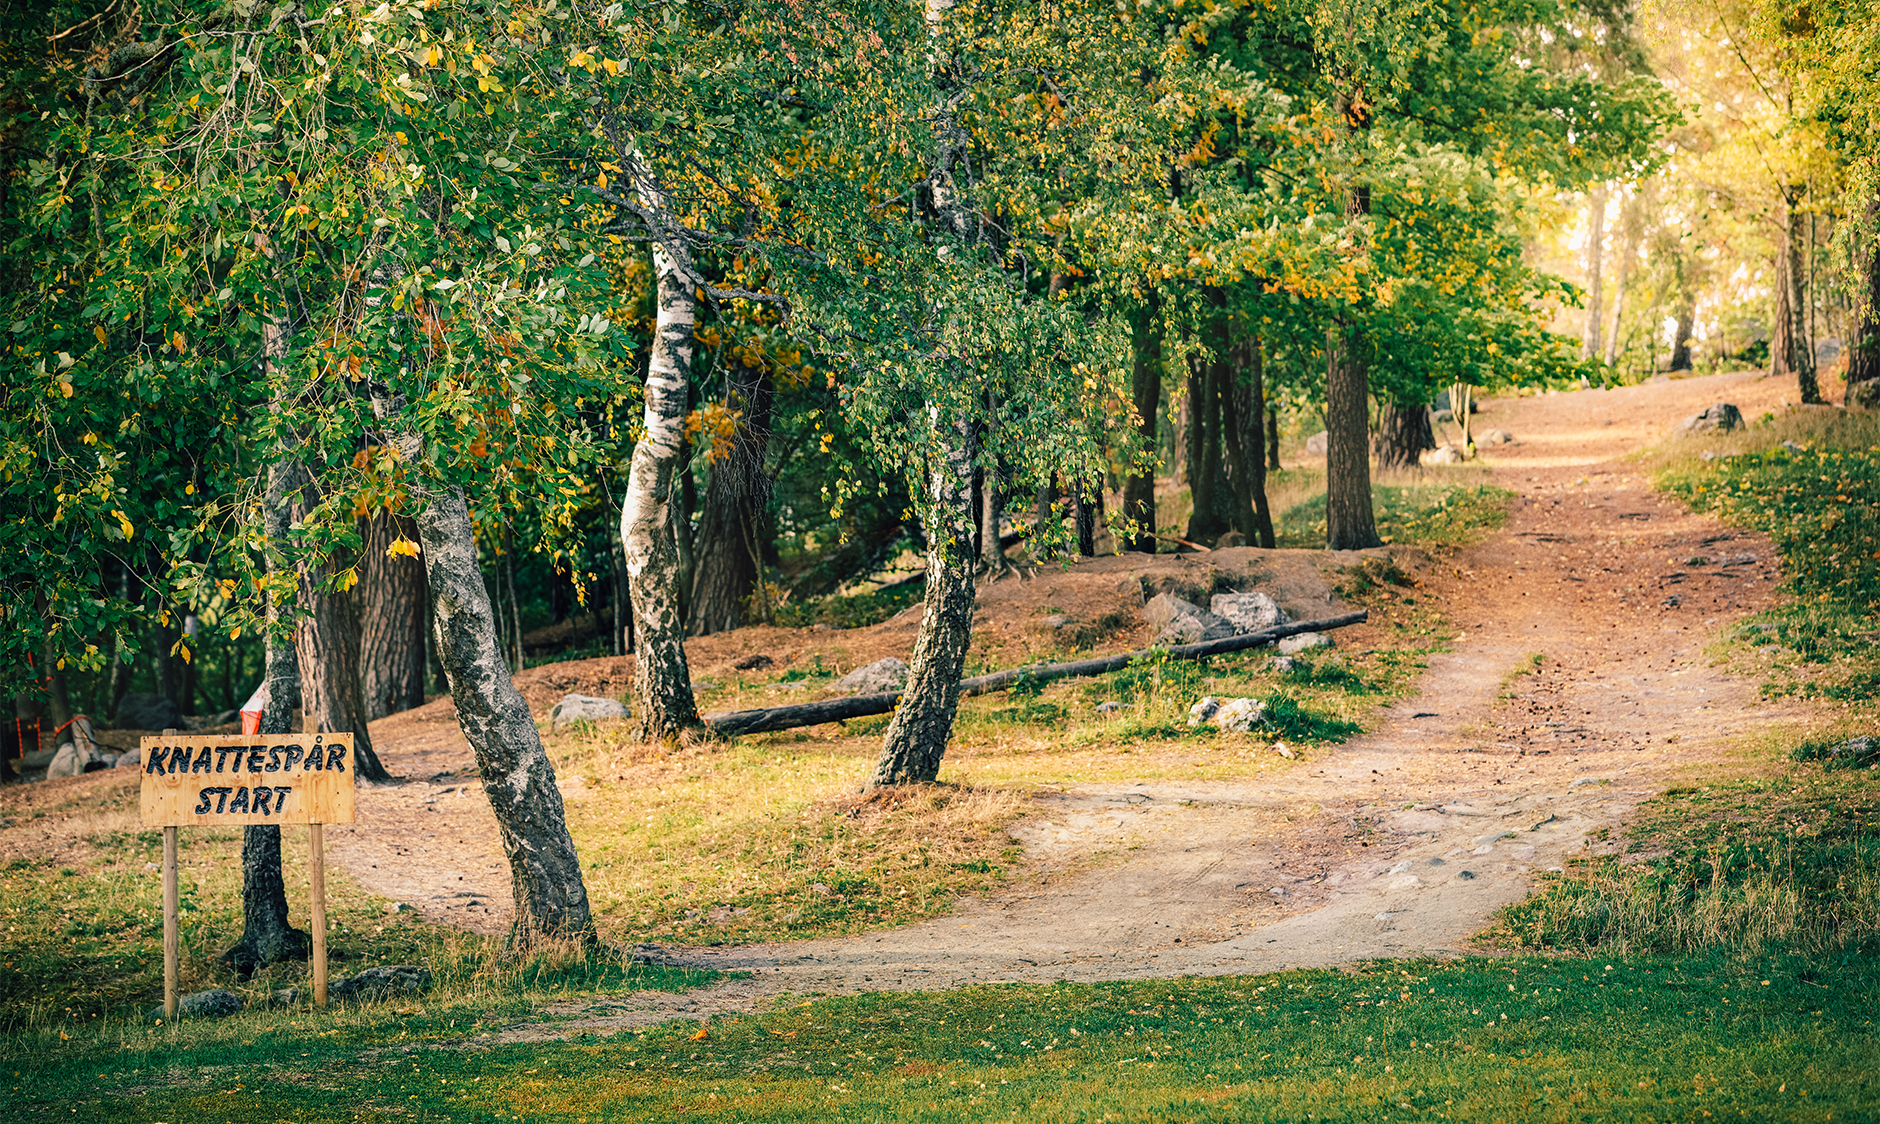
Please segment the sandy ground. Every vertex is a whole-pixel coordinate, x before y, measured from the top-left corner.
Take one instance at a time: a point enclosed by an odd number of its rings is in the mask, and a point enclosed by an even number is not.
[[[750,972],[750,977],[685,995],[642,995],[577,1007],[502,1033],[511,1040],[747,1009],[780,995],[945,987],[971,982],[1084,980],[1237,973],[1463,951],[1497,908],[1525,896],[1538,872],[1610,846],[1638,802],[1662,790],[1685,765],[1724,757],[1751,729],[1802,711],[1759,699],[1757,681],[1707,664],[1702,647],[1733,622],[1773,601],[1780,567],[1769,542],[1661,500],[1623,457],[1664,438],[1679,419],[1724,400],[1752,419],[1795,399],[1793,387],[1749,373],[1483,403],[1475,426],[1510,430],[1518,442],[1483,451],[1492,481],[1520,495],[1505,529],[1447,560],[1416,594],[1442,596],[1462,634],[1451,652],[1434,657],[1415,697],[1393,706],[1376,732],[1316,756],[1310,767],[1267,781],[1066,786],[1039,796],[1038,812],[1013,828],[1035,875],[1019,890],[961,901],[953,914],[892,931],[783,945],[643,948],[666,963]],[[506,929],[510,889],[501,844],[447,699],[373,724],[379,752],[405,783],[361,790],[356,825],[328,830],[334,860],[369,889],[480,933]],[[1029,616],[1073,598],[1079,621],[1110,619],[1103,647],[1124,649],[1144,639],[1127,613],[1140,604],[1140,582],[1125,559],[1103,559],[1072,570],[998,582],[982,596],[982,625],[1016,662],[1036,639]],[[689,645],[697,675],[715,675],[756,651],[788,663],[815,651],[848,666],[911,647],[915,617],[907,613],[874,629],[824,635],[805,630],[749,629]],[[1324,552],[1237,552],[1157,558],[1151,585],[1207,585],[1209,567],[1263,567],[1295,613],[1329,606]],[[566,690],[621,694],[631,673],[631,660],[588,660],[532,669],[517,680],[539,714]],[[1082,858],[1128,846],[1122,863],[1093,870]]]
[[[1494,481],[1520,494],[1506,529],[1458,556],[1425,586],[1448,597],[1463,634],[1450,653],[1434,658],[1416,696],[1391,708],[1382,726],[1280,781],[1073,786],[1042,797],[1040,812],[1013,830],[1031,860],[1047,870],[1123,840],[1136,844],[1122,865],[1036,881],[1022,891],[963,901],[952,915],[896,930],[849,938],[726,948],[647,948],[663,962],[749,972],[751,977],[685,996],[644,995],[562,1012],[572,1021],[516,1026],[500,1036],[515,1039],[746,1009],[782,994],[949,987],[969,982],[1087,980],[1252,972],[1464,951],[1498,908],[1527,894],[1538,871],[1561,866],[1568,856],[1610,850],[1636,804],[1662,790],[1683,766],[1723,757],[1758,725],[1801,716],[1794,704],[1765,704],[1754,680],[1706,663],[1701,648],[1729,624],[1773,601],[1780,566],[1766,538],[1724,527],[1658,497],[1620,457],[1663,438],[1677,421],[1717,401],[1732,401],[1751,419],[1794,398],[1792,388],[1751,374],[1485,403],[1477,426],[1509,429],[1519,441],[1484,454]]]

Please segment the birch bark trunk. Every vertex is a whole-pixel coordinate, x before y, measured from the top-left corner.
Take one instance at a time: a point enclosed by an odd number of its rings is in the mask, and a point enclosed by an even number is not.
[[[478,562],[474,534],[463,492],[455,489],[431,495],[429,503],[415,516],[427,577],[435,602],[434,633],[436,650],[456,706],[459,725],[476,755],[483,786],[495,815],[511,870],[515,918],[511,940],[524,945],[544,937],[590,939],[593,933],[588,897],[554,772],[527,704],[515,688],[499,648],[491,605]]]
[[[644,395],[644,435],[635,447],[622,506],[621,529],[632,608],[635,654],[635,727],[643,739],[674,739],[701,725],[692,691],[684,642],[680,559],[676,542],[674,491],[686,446],[685,423],[689,405],[689,375],[694,352],[697,299],[695,286],[664,238],[653,241],[653,263],[657,281],[655,330]],[[625,161],[635,191],[650,210],[664,214],[667,200],[644,162],[631,155]]]
[[[971,502],[975,447],[973,422],[967,417],[946,418],[938,407],[929,406],[928,419],[939,451],[928,472],[929,502],[922,518],[928,545],[924,611],[909,670],[907,686],[885,736],[870,786],[934,782],[954,723],[976,601],[974,536],[977,514]],[[933,116],[935,154],[927,180],[935,216],[950,238],[969,245],[977,240],[977,227],[954,177],[964,161],[970,137],[955,115],[957,84],[940,55],[941,24],[952,0],[926,0],[925,18],[935,84],[941,95]]]
[[[1820,404],[1824,401],[1819,388],[1808,326],[1809,296],[1803,245],[1809,240],[1803,233],[1797,205],[1803,190],[1802,185],[1791,185],[1785,197],[1785,220],[1782,249],[1784,256],[1784,290],[1787,306],[1787,319],[1783,328],[1789,339],[1789,360],[1797,379],[1801,402],[1807,404]]]

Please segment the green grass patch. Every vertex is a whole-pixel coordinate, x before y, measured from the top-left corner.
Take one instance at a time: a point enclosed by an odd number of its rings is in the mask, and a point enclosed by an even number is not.
[[[1821,956],[1880,945],[1880,784],[1871,768],[1835,771],[1803,764],[1764,777],[1744,777],[1673,789],[1643,805],[1624,854],[1574,859],[1564,873],[1550,876],[1530,898],[1503,911],[1490,939],[1515,947],[1676,954],[1720,948],[1736,955],[1754,955],[1777,949]],[[1845,742],[1804,743],[1801,757]]]
[[[1505,522],[1512,492],[1489,485],[1421,483],[1405,485],[1374,484],[1372,491],[1374,512],[1379,536],[1386,544],[1458,545],[1472,542]],[[1322,492],[1286,508],[1274,528],[1279,547],[1318,548],[1326,544],[1325,496]]]
[[[80,1121],[304,1121],[410,1120],[587,1124],[613,1120],[820,1121],[1672,1120],[1869,1118],[1880,1093],[1873,1013],[1880,1000],[1880,963],[1858,956],[1815,965],[1786,959],[1708,959],[1514,959],[1376,964],[1338,972],[1041,986],[983,986],[938,993],[880,993],[807,1002],[753,1017],[670,1023],[643,1032],[474,1049],[459,1048],[442,1024],[460,1016],[443,1010],[401,1016],[384,1009],[338,1016],[245,1014],[222,1023],[174,1028],[123,1027],[18,1053],[0,1108],[9,1119]]]
[[[0,868],[0,1034],[73,1030],[136,1017],[162,1000],[161,834],[128,826],[138,794],[134,783],[90,793],[100,824],[64,853],[58,863],[17,857]],[[377,964],[417,964],[430,969],[443,996],[473,993],[514,1013],[527,1012],[532,1004],[581,989],[689,986],[711,978],[711,973],[680,974],[630,963],[604,949],[543,950],[517,957],[499,941],[420,921],[411,913],[388,913],[386,900],[365,892],[331,863],[328,867],[329,964],[335,977]],[[229,988],[252,1005],[265,1004],[272,989],[309,986],[305,962],[274,965],[243,981],[218,958],[242,934],[239,830],[185,829],[179,832],[180,984],[185,993],[212,987]],[[284,875],[294,922],[304,928],[308,881],[304,830],[285,830]]]
[[[1657,484],[1695,509],[1769,534],[1784,560],[1785,603],[1739,626],[1735,637],[1746,646],[1775,649],[1775,667],[1764,693],[1865,701],[1880,691],[1880,618],[1880,445],[1864,444],[1876,436],[1872,422],[1843,418],[1804,434],[1810,441],[1727,454],[1707,462],[1686,459],[1662,471]],[[1729,564],[1731,558],[1692,560],[1709,565]]]
[[[771,616],[772,622],[781,627],[800,628],[821,624],[844,629],[864,627],[883,622],[924,597],[924,583],[913,582],[890,590],[844,595],[831,595],[796,604],[788,603],[774,607]]]

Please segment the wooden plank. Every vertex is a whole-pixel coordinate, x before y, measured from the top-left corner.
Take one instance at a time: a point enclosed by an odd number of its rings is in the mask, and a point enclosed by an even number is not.
[[[174,1023],[179,1014],[179,969],[180,949],[178,867],[178,829],[174,826],[165,826],[163,830],[163,856],[162,877],[164,941],[164,1003],[165,1017]]]
[[[315,823],[310,825],[311,877],[310,923],[312,942],[311,956],[315,1006],[326,1007],[328,997],[328,971],[326,941],[327,934],[323,824]]]
[[[727,736],[762,733],[892,712],[900,698],[899,692],[847,697],[785,706],[706,715],[705,720],[716,733]],[[1157,650],[1149,649],[1066,663],[1034,665],[962,680],[961,693],[969,696],[1007,689],[1024,677],[1040,683],[1063,678],[1093,676],[1118,671]],[[1189,660],[1258,647],[1292,635],[1329,630],[1360,623],[1368,618],[1367,610],[1331,618],[1287,624],[1247,634],[1163,649],[1168,659]]]
[[[203,735],[173,733],[143,738],[141,809],[144,826],[234,826],[354,822],[354,745],[351,733],[264,735]]]

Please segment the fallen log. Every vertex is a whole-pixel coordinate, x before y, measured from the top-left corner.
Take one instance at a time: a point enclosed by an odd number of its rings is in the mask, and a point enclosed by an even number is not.
[[[776,731],[887,713],[895,708],[901,693],[893,692],[707,715],[704,720],[719,735],[730,736]],[[1022,679],[1039,683],[1066,678],[1095,676],[1120,670],[1155,650],[1147,649],[1077,661],[1026,666],[962,680],[961,694],[971,696],[1007,689]],[[1190,660],[1257,647],[1300,633],[1326,631],[1365,621],[1369,612],[1361,611],[1321,620],[1291,623],[1232,637],[1167,648],[1165,652],[1168,659]]]

